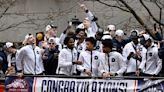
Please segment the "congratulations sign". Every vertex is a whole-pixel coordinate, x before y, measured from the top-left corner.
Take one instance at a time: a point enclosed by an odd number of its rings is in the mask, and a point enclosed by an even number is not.
[[[66,78],[62,78],[44,77],[25,77],[21,78],[13,77],[6,77],[5,84],[5,92],[164,92],[164,79],[154,80],[134,80],[116,79],[118,80],[110,79],[105,80],[103,79],[82,79]]]
[[[55,78],[51,78],[45,77],[43,78],[36,78],[34,79],[33,92],[131,92],[135,90],[137,85],[135,80],[109,80],[93,79],[71,79]]]

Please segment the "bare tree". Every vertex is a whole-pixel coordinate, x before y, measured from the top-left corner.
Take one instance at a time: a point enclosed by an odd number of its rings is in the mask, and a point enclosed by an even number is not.
[[[146,31],[153,37],[154,37],[154,31],[153,33],[152,28],[150,28],[147,24],[142,18],[140,15],[138,15],[136,11],[129,5],[127,0],[112,0],[116,2],[115,4],[111,4],[106,1],[108,0],[95,0],[98,2],[107,6],[116,8],[126,12],[132,14],[133,16],[138,22],[145,30]],[[155,23],[159,24],[161,31],[162,34],[162,30],[161,26],[164,26],[164,22],[163,24],[161,20],[162,18],[162,10],[164,7],[164,2],[161,0],[151,0],[151,2],[155,4],[160,10],[159,19],[158,19],[152,14],[150,9],[146,6],[145,2],[148,2],[148,0],[147,1],[145,0],[139,0],[139,1],[141,4],[145,9],[148,13],[148,14]],[[150,0],[149,1],[150,3]]]
[[[12,5],[17,1],[15,0],[0,0],[0,6],[1,10],[3,10],[1,14],[0,15],[0,20],[2,18],[9,9],[11,6],[12,8]]]

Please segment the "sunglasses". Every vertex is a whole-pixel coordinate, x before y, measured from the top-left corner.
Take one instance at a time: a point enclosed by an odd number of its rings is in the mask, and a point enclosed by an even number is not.
[[[53,44],[54,45],[56,43],[47,43],[49,44]]]

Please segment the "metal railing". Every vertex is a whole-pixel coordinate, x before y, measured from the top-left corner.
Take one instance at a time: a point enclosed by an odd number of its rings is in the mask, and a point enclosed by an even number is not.
[[[99,77],[95,76],[90,77],[88,76],[84,76],[74,75],[70,76],[62,75],[25,75],[22,77],[47,77],[62,78],[70,78],[85,79],[104,79],[102,77],[98,76]],[[115,76],[111,76],[106,79],[108,79],[112,78],[110,79],[117,79],[115,80],[120,79],[127,79],[125,80],[130,79],[134,79],[132,80],[136,79],[134,80],[147,79],[155,79],[153,80],[160,79],[164,79],[164,77],[155,77],[141,76],[120,76],[122,77]],[[10,75],[13,76],[17,77],[17,75]],[[7,77],[11,77],[9,76],[4,76]],[[2,80],[5,79],[4,77]]]

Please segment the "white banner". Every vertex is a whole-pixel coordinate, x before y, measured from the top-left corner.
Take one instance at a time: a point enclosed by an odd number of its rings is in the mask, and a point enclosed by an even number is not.
[[[136,92],[136,87],[137,83],[136,80],[113,80],[93,79],[75,79],[63,78],[59,78],[43,77],[37,77],[39,78],[34,78],[33,87],[33,92]]]

